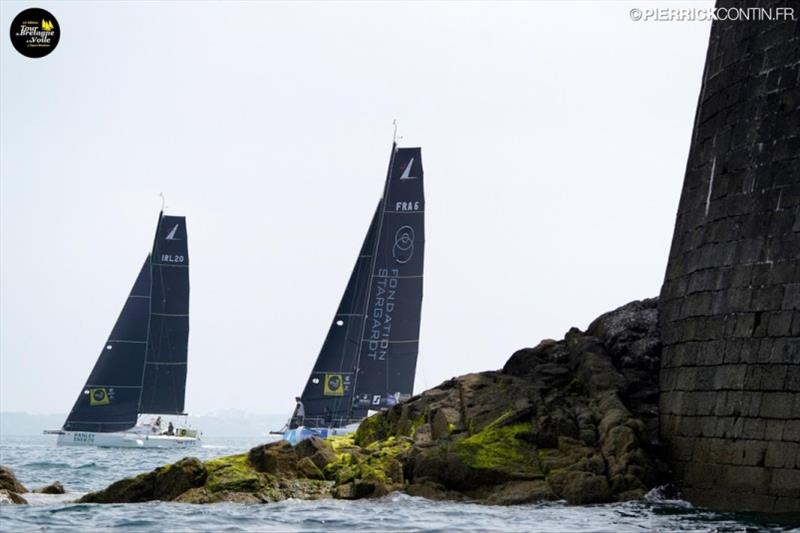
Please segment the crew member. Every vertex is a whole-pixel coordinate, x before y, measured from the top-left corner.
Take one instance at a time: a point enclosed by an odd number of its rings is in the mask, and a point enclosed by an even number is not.
[[[302,402],[300,397],[296,397],[296,406],[293,414],[290,421],[289,429],[294,429],[298,427],[303,425],[304,421],[305,413],[304,406]]]

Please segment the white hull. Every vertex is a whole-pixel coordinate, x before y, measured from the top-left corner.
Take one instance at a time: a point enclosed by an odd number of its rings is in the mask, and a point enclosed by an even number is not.
[[[132,448],[184,448],[196,446],[200,441],[199,437],[181,436],[183,437],[165,435],[137,433],[132,431],[107,433],[83,432],[64,431],[58,433],[57,446],[86,446]]]

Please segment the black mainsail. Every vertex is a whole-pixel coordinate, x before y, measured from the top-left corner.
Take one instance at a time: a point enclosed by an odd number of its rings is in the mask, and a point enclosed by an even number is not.
[[[349,281],[312,372],[301,396],[305,412],[305,425],[339,427],[363,419],[369,410],[384,409],[412,395],[418,350],[422,295],[424,247],[424,206],[423,173],[420,148],[399,148],[393,144],[383,195],[379,202]]]
[[[82,389],[63,427],[67,431],[110,432],[126,430],[134,426],[140,413],[165,414],[183,414],[184,404],[187,360],[189,292],[187,236],[185,218],[160,214],[152,250],[146,259],[113,329],[86,383]]]

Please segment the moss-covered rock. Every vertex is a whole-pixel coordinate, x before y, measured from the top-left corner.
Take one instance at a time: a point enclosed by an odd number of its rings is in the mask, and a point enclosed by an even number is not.
[[[347,499],[379,497],[397,489],[435,499],[454,499],[499,504],[513,504],[560,498],[578,504],[626,500],[639,497],[663,479],[664,467],[653,451],[657,449],[658,400],[646,391],[658,386],[652,359],[659,356],[655,300],[632,303],[594,321],[588,334],[573,327],[560,342],[550,339],[514,353],[502,370],[468,374],[453,379],[363,421],[355,434],[327,439],[310,438],[293,447],[284,441],[255,447],[247,453],[200,462],[192,458],[113,484],[104,491],[85,496],[84,501],[141,501],[161,499],[200,503],[221,501],[266,502],[290,498],[333,497]]]
[[[297,466],[298,476],[306,479],[323,480],[325,479],[323,472],[319,468],[309,457],[303,457],[298,461]]]
[[[330,442],[316,437],[312,437],[302,441],[295,446],[295,453],[300,458],[309,458],[318,469],[323,469],[329,464],[337,460],[337,456]]]
[[[206,461],[205,465],[208,475],[205,487],[210,493],[235,492],[258,492],[265,486],[264,477],[253,466],[248,459],[248,454],[239,454]]]
[[[77,501],[81,503],[125,503],[158,500],[167,501],[175,499],[183,493],[193,488],[203,486],[207,479],[208,474],[204,464],[199,459],[192,457],[187,457],[173,464],[160,467],[150,472],[118,481],[103,490],[87,494]]]

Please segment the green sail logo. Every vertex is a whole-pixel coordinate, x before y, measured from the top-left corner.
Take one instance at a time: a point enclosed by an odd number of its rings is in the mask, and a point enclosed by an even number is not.
[[[343,376],[340,374],[326,374],[325,376],[323,393],[327,396],[342,396],[344,393],[343,380]]]
[[[108,405],[110,402],[110,398],[109,391],[105,388],[90,388],[89,391],[90,406],[95,406]]]

